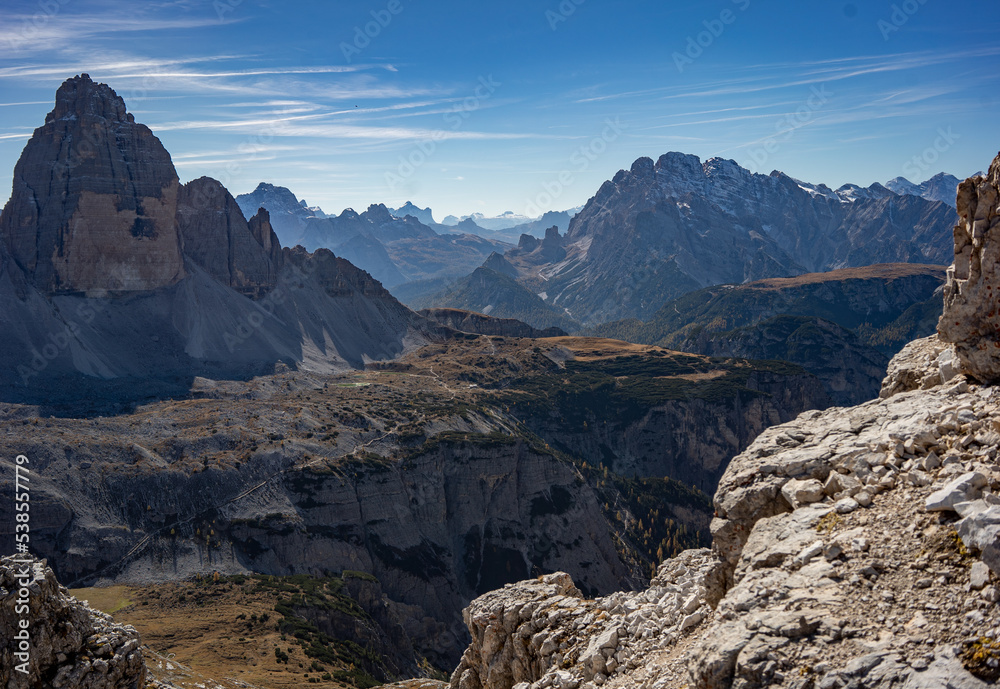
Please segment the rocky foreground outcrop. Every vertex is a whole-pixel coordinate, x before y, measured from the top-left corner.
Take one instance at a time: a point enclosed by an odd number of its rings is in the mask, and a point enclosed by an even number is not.
[[[1000,290],[1000,155],[985,175],[968,179],[960,184],[957,197],[959,222],[955,229],[955,263],[949,270],[945,293],[945,306],[939,329],[942,339],[953,344],[964,369],[978,380],[993,383],[1000,381],[1000,311],[997,307]]]
[[[663,564],[650,589],[587,602],[572,594],[572,582],[553,574],[547,580],[517,584],[476,600],[465,614],[474,639],[451,683],[455,689],[549,687],[844,687],[937,686],[986,687],[969,669],[988,679],[998,677],[1000,621],[998,573],[969,553],[992,554],[1000,482],[996,448],[1000,441],[1000,397],[995,390],[954,382],[928,391],[908,392],[851,409],[808,412],[792,423],[770,429],[732,463],[715,498],[714,551],[690,551]],[[505,675],[497,669],[509,666],[525,670]]]
[[[1000,388],[979,384],[985,366],[1000,365],[1000,360],[963,356],[936,336],[912,343],[893,361],[880,399],[852,408],[805,412],[792,422],[768,429],[729,465],[714,498],[713,550],[688,551],[662,565],[649,590],[590,601],[582,599],[567,576],[558,574],[509,586],[475,600],[464,615],[474,640],[451,680],[452,689],[637,688],[793,687],[802,689],[946,687],[980,689],[1000,679]],[[994,290],[972,292],[972,278],[961,293],[978,296],[966,306],[974,313],[996,311],[999,302]],[[990,257],[995,246],[986,238],[972,255]],[[956,230],[956,254],[965,251],[964,236]]]
[[[53,572],[44,562],[29,557],[24,563],[20,558],[4,557],[0,559],[0,637],[4,642],[0,649],[0,685],[6,689],[138,689],[145,687],[146,673],[138,634],[133,627],[114,623],[111,617],[73,598],[58,582]],[[21,620],[29,622],[24,641],[19,639],[22,629]]]

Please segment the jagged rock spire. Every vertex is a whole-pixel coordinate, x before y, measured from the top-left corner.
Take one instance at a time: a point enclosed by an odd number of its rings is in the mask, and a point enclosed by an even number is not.
[[[175,217],[179,179],[165,148],[146,126],[136,123],[121,98],[108,85],[95,83],[86,73],[65,81],[57,91],[55,105],[42,127],[35,130],[15,167],[12,193],[0,220],[0,239],[34,285],[47,293],[128,291],[154,289],[175,283],[185,275],[180,238]]]
[[[998,155],[986,175],[969,178],[960,184],[957,195],[958,225],[954,228],[955,248],[955,263],[949,270],[944,299],[944,310],[938,328],[941,339],[954,344],[962,372],[980,381],[994,383],[1000,381],[1000,155]]]

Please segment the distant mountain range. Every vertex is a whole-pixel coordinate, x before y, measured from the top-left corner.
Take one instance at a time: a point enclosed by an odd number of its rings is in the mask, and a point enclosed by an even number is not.
[[[940,173],[920,184],[915,184],[903,177],[897,177],[886,183],[885,187],[898,194],[909,194],[933,201],[939,201],[956,208],[956,198],[957,188],[961,180],[952,175],[945,173]]]
[[[502,251],[511,246],[499,240],[485,238],[472,234],[440,233],[410,213],[399,216],[382,204],[374,204],[360,214],[349,207],[338,216],[328,215],[317,209],[307,208],[289,189],[262,183],[252,192],[238,196],[236,200],[245,215],[253,213],[259,208],[265,208],[271,215],[275,230],[282,244],[288,246],[302,245],[308,251],[326,248],[368,272],[389,289],[408,282],[441,278],[456,279],[471,272],[496,250]],[[430,217],[430,209],[414,211],[425,217]]]
[[[778,171],[765,175],[752,173],[730,160],[714,158],[704,162],[692,155],[670,152],[656,161],[643,157],[605,183],[570,224],[567,233],[549,232],[543,240],[523,238],[516,249],[505,252],[505,259],[516,269],[518,283],[570,318],[587,326],[624,318],[650,319],[666,301],[704,287],[891,262],[945,264],[951,260],[954,209],[942,202],[896,193],[877,183],[866,188],[848,184],[838,189],[798,181]]]
[[[516,244],[523,234],[541,238],[549,227],[556,226],[562,232],[566,231],[572,218],[581,208],[574,208],[566,211],[549,211],[537,218],[533,218],[508,212],[496,217],[486,217],[481,214],[474,214],[460,218],[453,216],[447,216],[442,224],[446,227],[451,227],[458,231],[474,234],[486,238]]]
[[[453,215],[446,216],[442,222],[444,225],[455,226],[464,220],[472,220],[481,228],[491,231],[509,229],[516,226],[528,223],[536,219],[512,211],[508,211],[496,216],[487,216],[481,213],[474,213],[457,217]]]
[[[558,328],[568,332],[579,331],[579,324],[550,306],[539,296],[530,292],[513,277],[497,267],[502,258],[497,254],[488,266],[479,267],[471,274],[440,290],[427,294],[417,295],[406,300],[407,305],[414,309],[437,308],[444,304],[448,308],[466,310],[498,318],[519,320],[537,329]]]

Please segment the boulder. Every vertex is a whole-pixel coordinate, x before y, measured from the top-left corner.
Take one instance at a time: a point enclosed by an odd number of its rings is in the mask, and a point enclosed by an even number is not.
[[[970,549],[979,552],[982,560],[994,573],[1000,576],[1000,507],[992,505],[980,510],[976,511],[962,519],[957,526],[957,531],[963,542]]]
[[[815,479],[801,480],[794,479],[789,481],[782,487],[781,494],[789,503],[794,509],[801,505],[818,502],[824,498],[824,485],[819,481]]]
[[[885,399],[906,391],[928,389],[949,381],[955,377],[953,347],[935,335],[909,342],[890,362],[880,393],[880,398]]]
[[[983,474],[976,472],[969,472],[961,475],[927,497],[925,503],[925,508],[929,511],[955,511],[956,505],[973,500],[978,497],[980,489],[988,482]]]

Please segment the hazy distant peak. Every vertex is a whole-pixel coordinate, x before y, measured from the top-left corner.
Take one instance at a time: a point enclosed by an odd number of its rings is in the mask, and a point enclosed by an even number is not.
[[[904,194],[916,196],[929,200],[943,202],[955,208],[957,190],[960,180],[950,174],[941,172],[936,174],[921,184],[916,184],[904,177],[897,177],[887,182],[885,186],[897,194]]]
[[[408,200],[404,205],[397,209],[389,209],[390,214],[398,218],[403,218],[407,216],[412,216],[422,223],[428,225],[437,224],[434,220],[431,208],[420,208]]]

